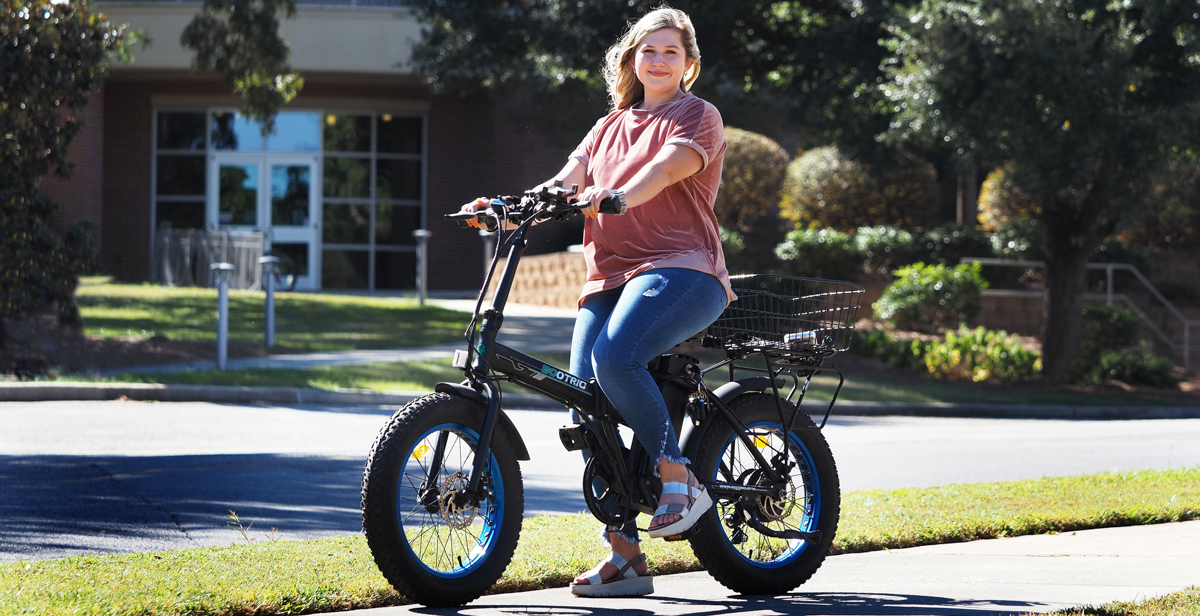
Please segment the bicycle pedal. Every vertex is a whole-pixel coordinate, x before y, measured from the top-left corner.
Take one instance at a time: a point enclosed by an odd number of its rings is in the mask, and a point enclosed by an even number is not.
[[[567,451],[579,451],[585,449],[586,445],[582,431],[581,426],[577,425],[565,426],[559,429],[559,434],[560,440]]]
[[[688,540],[699,532],[699,524],[696,524],[679,534],[662,537],[666,541],[679,541]]]

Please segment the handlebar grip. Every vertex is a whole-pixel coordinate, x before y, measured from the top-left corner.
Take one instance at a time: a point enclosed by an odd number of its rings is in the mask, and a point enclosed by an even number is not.
[[[621,214],[620,201],[615,197],[610,197],[602,200],[597,207],[597,212],[604,214],[618,215]]]
[[[454,220],[458,223],[459,227],[465,228],[469,227],[468,221],[473,220],[477,221],[483,228],[489,232],[494,232],[499,226],[495,218],[488,215],[486,211],[479,211],[474,213],[457,212],[444,215],[445,218]]]

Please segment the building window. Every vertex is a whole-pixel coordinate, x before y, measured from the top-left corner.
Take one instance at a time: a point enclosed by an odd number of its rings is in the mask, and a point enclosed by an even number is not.
[[[206,140],[205,130],[206,113],[202,111],[182,111],[178,112],[160,112],[157,117],[156,130],[156,161],[155,182],[156,224],[160,227],[189,228],[203,228],[205,221],[205,202],[207,181]]]
[[[158,110],[155,115],[154,225],[158,228],[205,228],[210,155],[237,152],[229,164],[221,163],[221,177],[213,179],[223,187],[215,216],[219,225],[255,225],[259,185],[256,166],[239,153],[258,154],[269,158],[274,153],[314,152],[319,158],[319,179],[305,173],[271,185],[295,187],[298,196],[314,181],[321,187],[320,238],[313,248],[321,251],[321,286],[332,289],[415,289],[415,241],[411,232],[425,225],[425,129],[423,117],[387,113],[289,110],[278,113],[273,131],[264,137],[261,124],[233,110],[219,109]],[[301,200],[286,190],[271,196],[270,225],[307,225]],[[274,242],[275,251],[294,250],[299,257],[305,245]],[[267,174],[287,168],[268,166]]]
[[[321,123],[324,131],[322,284],[328,288],[415,289],[415,241],[411,233],[424,225],[424,131],[422,118],[385,114],[326,113]]]

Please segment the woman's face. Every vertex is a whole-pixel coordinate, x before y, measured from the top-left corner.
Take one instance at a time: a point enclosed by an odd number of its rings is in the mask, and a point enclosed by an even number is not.
[[[638,79],[648,93],[661,94],[679,89],[685,73],[693,64],[692,60],[687,59],[680,31],[674,28],[664,28],[652,32],[646,36],[635,50],[632,60]]]

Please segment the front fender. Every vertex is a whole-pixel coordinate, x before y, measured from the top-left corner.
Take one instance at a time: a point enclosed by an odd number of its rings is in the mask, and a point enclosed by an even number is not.
[[[486,409],[480,409],[480,427],[482,425],[488,402],[487,398],[480,393],[465,385],[458,383],[440,382],[435,387],[435,392],[461,396],[465,398],[483,405]],[[517,459],[521,461],[527,461],[531,459],[526,446],[521,436],[512,421],[502,409],[499,412],[499,425],[513,446]]]

